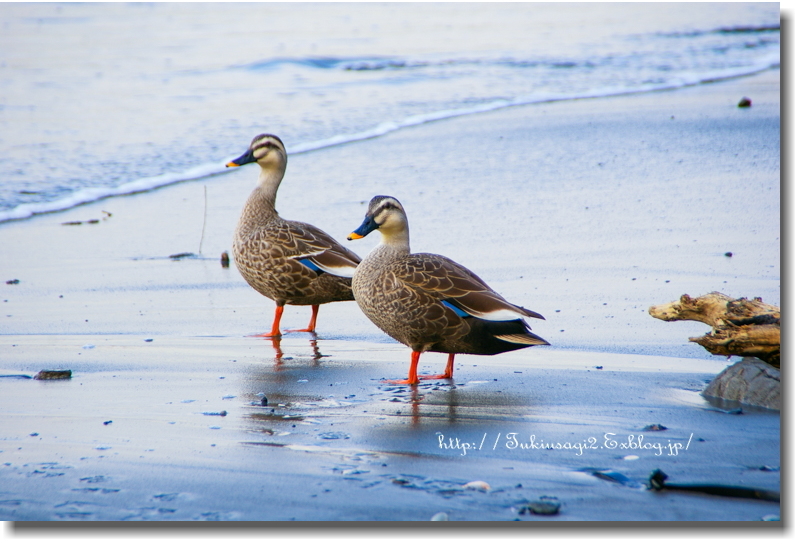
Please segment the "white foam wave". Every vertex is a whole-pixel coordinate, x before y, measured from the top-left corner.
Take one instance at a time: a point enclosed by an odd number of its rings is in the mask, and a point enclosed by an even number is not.
[[[97,187],[81,189],[63,198],[54,201],[46,202],[21,204],[10,210],[0,213],[0,222],[23,219],[39,214],[56,212],[66,210],[84,204],[115,196],[119,196],[145,192],[176,183],[198,179],[218,174],[225,171],[225,160],[218,163],[209,163],[193,167],[183,172],[177,173],[168,173],[156,176],[137,179],[117,187]]]
[[[287,147],[288,154],[297,154],[378,137],[406,128],[444,119],[492,111],[509,107],[549,102],[606,97],[675,89],[752,75],[781,66],[779,59],[768,57],[756,64],[745,67],[722,70],[713,74],[684,75],[664,83],[642,85],[635,88],[614,88],[596,89],[582,93],[544,95],[536,94],[505,100],[498,100],[469,107],[439,111],[411,116],[398,121],[383,122],[374,127],[357,133],[337,135],[319,140],[297,144]],[[23,204],[4,212],[0,212],[0,222],[24,219],[39,214],[61,211],[80,205],[111,197],[145,192],[169,185],[212,176],[225,172],[227,159],[216,163],[203,164],[179,173],[170,173],[135,180],[117,187],[99,187],[82,189],[56,201]]]
[[[549,102],[608,97],[675,89],[752,75],[780,66],[779,61],[770,57],[753,66],[740,68],[733,68],[709,75],[688,75],[663,83],[643,85],[635,88],[625,87],[596,89],[582,93],[578,93],[539,95],[535,94],[507,100],[499,100],[470,107],[432,112],[408,117],[399,121],[384,122],[370,129],[358,133],[337,135],[324,139],[300,144],[286,148],[289,153],[297,154],[348,143],[379,137],[401,129],[430,122],[472,114],[476,114],[515,106]]]

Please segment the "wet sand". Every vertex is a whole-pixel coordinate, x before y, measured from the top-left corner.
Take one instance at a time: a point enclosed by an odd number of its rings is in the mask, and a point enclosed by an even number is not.
[[[370,325],[353,302],[322,306],[316,335],[289,334],[279,343],[246,336],[268,328],[274,305],[250,289],[234,269],[221,268],[219,254],[230,249],[231,232],[257,174],[252,167],[146,194],[113,199],[0,227],[3,280],[19,280],[0,289],[0,415],[0,519],[11,521],[90,520],[427,521],[440,511],[464,521],[755,521],[780,517],[779,503],[644,488],[652,470],[662,469],[673,483],[728,484],[780,490],[780,413],[746,407],[733,415],[698,394],[726,364],[685,339],[706,332],[704,325],[659,322],[646,315],[648,306],[715,290],[780,303],[779,73],[671,92],[529,106],[438,122],[367,141],[291,157],[277,205],[284,218],[308,220],[341,239],[361,223],[367,202],[375,193],[396,195],[410,214],[412,250],[444,253],[474,270],[508,299],[545,315],[532,329],[554,345],[491,357],[457,356],[455,379],[406,388],[380,382],[405,375],[409,351]],[[545,495],[561,503],[558,516],[519,514],[520,507]],[[283,328],[305,327],[310,308],[287,308]],[[71,380],[39,381],[29,378],[41,369],[72,369]],[[420,372],[441,372],[445,356],[425,354]],[[369,238],[348,245],[364,256],[376,242]],[[463,487],[474,480],[488,483],[488,492]],[[744,95],[754,99],[750,111],[735,107]],[[198,255],[175,261],[170,255],[186,252]]]

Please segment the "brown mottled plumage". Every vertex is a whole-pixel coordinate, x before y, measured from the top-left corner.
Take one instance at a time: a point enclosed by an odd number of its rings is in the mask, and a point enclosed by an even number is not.
[[[236,166],[256,162],[261,168],[257,186],[246,202],[234,235],[233,253],[236,266],[248,284],[260,293],[276,302],[276,312],[271,332],[262,336],[280,337],[279,325],[284,305],[312,305],[312,317],[308,328],[302,330],[311,332],[315,330],[318,305],[330,302],[353,300],[350,278],[361,258],[341,245],[325,232],[307,223],[284,220],[278,214],[275,208],[276,193],[286,169],[287,153],[281,140],[274,135],[262,134],[254,138],[248,151],[226,166]]]
[[[543,318],[540,314],[509,303],[469,269],[443,256],[423,253],[410,254],[407,217],[401,204],[394,197],[378,196],[371,200],[364,223],[347,238],[361,238],[376,229],[381,233],[381,242],[358,266],[353,277],[353,291],[356,301],[367,317],[383,331],[413,349],[408,379],[395,382],[414,384],[421,378],[452,378],[454,355],[458,353],[492,355],[535,345],[549,345],[546,341],[532,333],[522,317]],[[420,354],[427,350],[450,354],[444,375],[418,377],[416,371]]]

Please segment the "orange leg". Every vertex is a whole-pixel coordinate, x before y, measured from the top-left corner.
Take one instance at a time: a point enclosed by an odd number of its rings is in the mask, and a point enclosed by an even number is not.
[[[267,333],[252,335],[256,337],[275,338],[280,338],[281,334],[279,326],[280,326],[280,321],[284,310],[283,306],[276,306],[274,318],[271,332]]]
[[[419,378],[417,374],[417,368],[421,352],[412,351],[411,356],[411,363],[409,368],[408,379],[402,380],[387,380],[386,383],[399,384],[405,384],[414,385],[419,383]]]
[[[455,355],[456,354],[452,353],[448,355],[448,359],[445,370],[444,374],[440,375],[424,375],[418,377],[421,379],[427,380],[434,379],[453,379],[454,359]]]
[[[285,332],[315,332],[316,322],[317,317],[319,309],[319,305],[312,305],[312,314],[311,319],[309,325],[306,329],[296,329],[288,330]]]

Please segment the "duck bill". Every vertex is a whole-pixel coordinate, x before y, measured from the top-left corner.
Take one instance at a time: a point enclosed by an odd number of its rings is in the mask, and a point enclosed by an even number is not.
[[[366,236],[370,233],[375,230],[379,227],[375,222],[373,218],[368,216],[364,220],[361,226],[354,230],[347,238],[349,240],[355,240],[360,239]]]
[[[256,162],[256,158],[254,156],[252,151],[249,149],[246,153],[235,159],[227,163],[225,167],[236,167],[244,165],[249,163]]]

